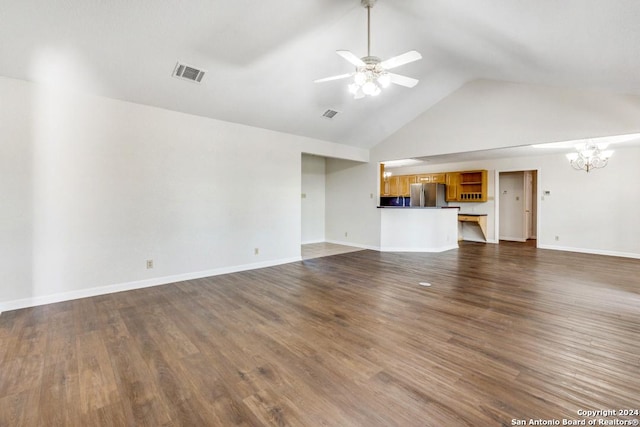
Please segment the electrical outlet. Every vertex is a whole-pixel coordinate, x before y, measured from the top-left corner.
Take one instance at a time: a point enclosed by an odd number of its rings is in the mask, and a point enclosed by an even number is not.
[[[150,260],[146,260],[146,268],[149,269],[153,269],[154,267],[154,262],[151,258]]]
[[[254,248],[254,255],[259,255],[259,248]]]

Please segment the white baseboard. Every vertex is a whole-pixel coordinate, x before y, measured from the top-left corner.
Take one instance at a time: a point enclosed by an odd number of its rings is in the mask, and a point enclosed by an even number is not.
[[[520,242],[526,242],[527,240],[528,239],[520,237],[516,237],[504,236],[506,237],[501,236],[500,235],[499,240],[511,241]]]
[[[379,250],[382,252],[420,252],[437,253],[459,248],[457,242],[456,244],[435,248],[417,248],[413,247],[409,248],[397,247],[386,247]]]
[[[473,242],[484,243],[497,244],[498,242],[498,241],[491,239],[486,240],[480,239],[465,238],[461,240],[464,241]]]
[[[326,241],[323,239],[319,239],[321,240],[316,240],[302,241],[301,243],[302,245],[309,244],[323,243]]]
[[[441,247],[435,248],[414,248],[392,247],[380,248],[382,247],[376,246],[366,245],[350,242],[334,240],[327,240],[327,243],[339,244],[342,245],[356,247],[364,249],[373,250],[381,252],[443,252],[448,250],[460,248],[457,243]]]
[[[7,311],[83,298],[161,285],[237,272],[262,268],[301,261],[301,256],[289,258],[220,268],[197,272],[174,275],[110,285],[59,293],[49,295],[37,296],[4,302],[0,303],[0,313]]]
[[[635,253],[603,250],[583,248],[570,247],[551,245],[538,244],[538,248],[542,249],[546,249],[564,251],[590,254],[622,257],[629,258],[640,259],[640,253]]]
[[[359,248],[378,251],[381,249],[377,246],[365,245],[351,242],[334,240],[326,240],[327,243],[337,244],[347,246],[357,247]]]

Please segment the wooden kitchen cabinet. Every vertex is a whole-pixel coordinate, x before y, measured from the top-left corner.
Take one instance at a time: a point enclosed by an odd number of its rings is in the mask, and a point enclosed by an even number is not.
[[[435,173],[411,175],[403,175],[391,176],[386,179],[381,178],[381,196],[394,197],[401,196],[410,197],[410,185],[414,183],[441,183],[446,185],[446,202],[487,202],[487,170],[474,170],[472,171],[465,171],[442,173]],[[381,168],[381,177],[384,170]]]
[[[438,173],[434,174],[431,174],[431,182],[434,183],[439,183],[446,184],[446,174],[444,173]]]
[[[436,173],[434,174],[423,174],[415,175],[416,179],[416,182],[421,183],[441,183],[445,184],[445,173]]]
[[[477,171],[465,171],[459,173],[458,201],[465,202],[487,202],[487,170],[479,170]]]
[[[417,179],[415,175],[406,175],[402,176],[399,176],[398,191],[398,195],[408,197],[410,196],[410,185],[417,182]]]
[[[384,190],[381,195],[394,197],[399,196],[403,196],[408,197],[410,194],[410,184],[415,183],[415,176],[405,175],[400,175],[398,176],[392,176],[388,178],[383,184]]]
[[[458,190],[459,172],[453,172],[451,173],[446,173],[445,177],[446,191],[446,202],[452,202],[458,201]]]
[[[387,179],[388,189],[388,191],[386,195],[391,196],[395,196],[399,195],[399,185],[400,177],[398,176],[392,176]]]

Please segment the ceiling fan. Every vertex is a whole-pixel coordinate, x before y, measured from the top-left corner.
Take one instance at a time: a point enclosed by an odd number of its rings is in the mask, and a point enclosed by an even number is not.
[[[351,52],[346,50],[337,50],[336,53],[348,61],[357,68],[354,72],[315,80],[314,83],[318,83],[352,77],[354,77],[353,82],[349,86],[349,91],[353,94],[355,99],[359,99],[367,96],[376,96],[391,83],[411,88],[417,84],[418,80],[413,78],[388,72],[388,70],[416,61],[422,58],[421,54],[414,50],[402,54],[383,61],[381,59],[370,54],[371,37],[370,12],[377,0],[361,0],[361,5],[367,9],[367,56],[359,58]]]

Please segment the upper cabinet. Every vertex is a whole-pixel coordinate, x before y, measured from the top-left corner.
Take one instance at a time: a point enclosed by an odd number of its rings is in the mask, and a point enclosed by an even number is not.
[[[384,165],[381,164],[380,173],[380,196],[390,196],[394,197],[401,196],[409,197],[410,193],[410,185],[417,182],[417,175],[388,175],[385,177]]]
[[[415,175],[416,181],[418,183],[445,183],[445,173],[436,173],[434,174],[423,174]]]
[[[385,178],[381,184],[381,196],[403,196],[408,197],[410,194],[410,184],[415,183],[415,176],[409,175],[401,175],[397,176],[392,176]]]
[[[469,171],[459,172],[458,193],[458,201],[463,202],[487,202],[487,170],[479,170],[477,171]]]
[[[459,177],[460,173],[456,172],[446,173],[445,179],[446,189],[446,202],[454,202],[458,201],[458,187]]]
[[[410,175],[404,175],[388,176],[384,179],[384,167],[380,168],[380,196],[410,196],[410,185],[413,183],[441,183],[446,185],[446,201],[451,202],[487,202],[487,170],[480,170]]]

